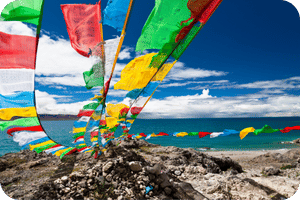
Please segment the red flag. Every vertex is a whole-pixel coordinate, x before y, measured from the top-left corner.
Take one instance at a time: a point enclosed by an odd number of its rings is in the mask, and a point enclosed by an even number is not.
[[[158,132],[160,133],[156,135],[158,136],[170,136],[168,134],[163,132]]]
[[[205,137],[206,135],[210,135],[212,133],[210,132],[199,132],[199,138]]]
[[[292,130],[300,130],[300,126],[294,126],[292,127],[285,127],[284,129],[280,130],[280,132],[285,133],[287,133],[291,131]]]
[[[35,37],[27,36],[23,36],[7,34],[2,32],[0,32],[0,53],[1,57],[0,62],[0,69],[15,69],[20,68],[33,69],[35,68],[36,46],[36,39]]]
[[[140,133],[139,136],[146,137],[148,136],[143,133]]]
[[[40,126],[32,126],[30,127],[17,127],[11,128],[7,130],[7,135],[8,133],[11,137],[12,135],[12,133],[19,131],[44,131],[42,127]]]
[[[94,47],[102,41],[100,24],[101,18],[101,12],[100,1],[97,5],[73,4],[69,4],[61,5],[61,7],[67,27],[67,29],[71,43],[72,47],[80,54],[84,56],[89,57],[90,49],[94,49]]]
[[[207,22],[209,18],[217,8],[220,4],[223,1],[221,0],[213,0],[205,10],[201,16],[199,20],[201,23],[205,23]]]
[[[78,117],[87,116],[88,117],[92,116],[92,115],[94,112],[94,110],[80,110],[80,111],[77,116]]]
[[[131,110],[132,115],[134,115],[138,114],[142,111],[143,107],[132,107]]]

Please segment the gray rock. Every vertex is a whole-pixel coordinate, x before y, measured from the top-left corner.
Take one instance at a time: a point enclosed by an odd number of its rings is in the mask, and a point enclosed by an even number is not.
[[[113,164],[114,163],[110,161],[108,162],[103,166],[102,170],[103,172],[107,172],[112,168]]]
[[[85,181],[81,181],[81,183],[80,181],[78,185],[82,188],[88,187],[87,186],[87,185]]]
[[[156,164],[152,167],[147,166],[146,169],[146,171],[152,174],[159,175],[161,172],[161,165],[158,163]]]
[[[67,176],[63,176],[61,179],[62,183],[64,184],[68,182],[68,177]]]
[[[263,168],[262,173],[265,175],[269,176],[273,175],[277,175],[281,172],[278,168],[270,167],[265,167],[267,168]]]
[[[142,170],[142,166],[140,162],[134,161],[130,162],[129,161],[129,166],[132,171],[137,172],[138,172]]]
[[[175,173],[174,174],[178,176],[182,175],[181,174],[181,171],[177,170],[173,172]]]
[[[78,172],[73,172],[70,176],[70,177],[72,180],[81,179],[85,177],[82,173]]]
[[[112,180],[112,176],[113,175],[109,174],[104,178],[109,182],[113,181]]]
[[[72,190],[68,187],[67,187],[63,189],[63,190],[64,193],[68,193]]]
[[[176,190],[175,194],[173,195],[175,198],[182,199],[191,199],[204,200],[206,197],[200,193],[191,186],[191,184],[184,182],[182,182],[178,184],[174,184],[174,187]]]
[[[167,195],[170,195],[172,193],[172,189],[169,187],[165,187],[164,190]]]
[[[300,138],[299,138],[295,140],[293,140],[293,143],[298,144],[300,144]]]
[[[162,182],[160,184],[161,187],[163,188],[171,186],[171,183],[169,181],[169,176],[168,178],[167,174],[163,173],[161,174],[160,175],[161,180],[162,178]]]

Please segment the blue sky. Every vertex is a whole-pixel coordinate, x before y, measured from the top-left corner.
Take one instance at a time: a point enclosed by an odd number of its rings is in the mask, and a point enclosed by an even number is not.
[[[254,117],[277,116],[300,116],[300,99],[299,95],[300,81],[300,37],[300,21],[299,14],[293,4],[280,0],[224,0],[191,44],[165,79],[141,114],[141,118],[168,118],[172,117],[181,118],[208,117]],[[94,3],[98,1],[62,0],[45,1],[44,15],[42,25],[42,35],[39,46],[35,84],[37,92],[38,113],[75,114],[98,90],[92,90],[88,91],[83,87],[82,72],[90,69],[91,65],[90,60],[79,55],[71,48],[63,16],[59,5],[70,3]],[[136,0],[132,12],[122,50],[115,73],[113,84],[119,79],[121,70],[130,60],[140,55],[134,51],[136,43],[144,24],[154,5],[155,0]],[[110,27],[104,26],[104,40],[112,39],[111,46],[116,45],[116,35],[121,34]],[[121,91],[111,91],[109,101],[114,103],[121,102],[127,92]],[[101,5],[104,9],[107,1],[103,0]],[[27,28],[22,28],[22,32]]]

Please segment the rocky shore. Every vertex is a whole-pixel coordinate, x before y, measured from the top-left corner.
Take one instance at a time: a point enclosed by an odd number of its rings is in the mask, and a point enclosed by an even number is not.
[[[218,156],[213,156],[190,148],[184,149],[171,146],[166,147],[151,144],[143,140],[126,140],[119,145],[111,144],[105,153],[96,160],[88,154],[74,154],[66,156],[61,160],[57,157],[43,153],[39,154],[26,150],[16,153],[6,154],[0,158],[0,182],[5,193],[13,199],[201,199],[285,199],[294,195],[300,184],[300,149],[287,150],[283,153],[275,153],[269,152],[247,159],[232,159],[214,152]]]

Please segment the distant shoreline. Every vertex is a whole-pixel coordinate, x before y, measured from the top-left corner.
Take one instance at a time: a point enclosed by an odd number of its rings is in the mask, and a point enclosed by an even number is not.
[[[45,114],[42,114],[38,115],[40,120],[42,121],[57,120],[76,120],[79,118],[75,115],[53,115]]]

